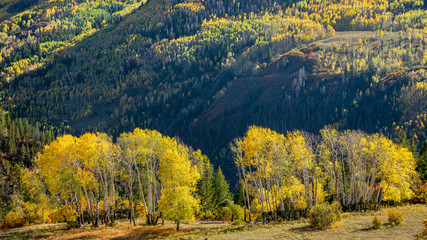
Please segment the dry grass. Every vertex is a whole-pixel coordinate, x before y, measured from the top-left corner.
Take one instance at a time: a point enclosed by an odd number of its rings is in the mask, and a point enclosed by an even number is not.
[[[391,227],[388,223],[387,216],[387,209],[378,212],[356,213],[344,213],[342,221],[334,225],[333,229],[321,230],[311,228],[307,220],[303,220],[263,225],[258,224],[234,226],[229,223],[204,224],[196,223],[182,225],[179,233],[175,229],[175,224],[171,222],[166,222],[164,226],[142,226],[143,221],[139,220],[136,227],[125,221],[120,222],[116,227],[108,227],[102,226],[98,228],[92,228],[88,225],[81,227],[83,228],[67,230],[65,224],[47,224],[7,230],[0,232],[0,239],[116,239],[224,239],[323,239],[327,240],[340,239],[414,239],[414,235],[420,232],[423,227],[423,221],[427,216],[427,205],[415,205],[413,206],[401,207],[397,208],[403,213],[405,225],[395,227]],[[384,228],[376,230],[372,229],[372,220],[374,216],[380,217],[384,224]]]
[[[340,32],[336,32],[335,36],[324,39],[317,41],[317,43],[321,46],[326,46],[330,45],[334,43],[339,44],[349,43],[353,42],[357,43],[358,39],[362,38],[363,39],[365,38],[372,42],[373,41],[375,42],[379,40],[379,37],[377,32],[373,31],[342,31]],[[384,32],[383,40],[387,40],[393,38],[394,38],[398,35],[394,32]]]

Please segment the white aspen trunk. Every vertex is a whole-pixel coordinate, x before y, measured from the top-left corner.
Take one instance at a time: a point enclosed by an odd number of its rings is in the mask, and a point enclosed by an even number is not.
[[[93,220],[93,213],[91,205],[90,199],[87,193],[87,190],[83,187],[82,186],[83,190],[83,191],[85,195],[87,203],[87,211],[89,216],[88,223],[92,222],[92,224],[94,223]]]
[[[109,212],[109,208],[108,191],[108,182],[106,176],[104,175],[104,208],[104,222],[106,226],[107,226],[110,220]]]
[[[142,199],[144,207],[144,211],[146,216],[147,222],[147,224],[149,224],[148,219],[149,219],[149,215],[145,199],[145,195],[144,193],[142,184],[141,179],[140,172],[138,168],[136,168],[137,170],[137,174],[138,182],[142,197]]]
[[[114,221],[116,220],[115,213],[115,188],[114,179],[114,175],[113,173],[110,179],[110,192],[111,196],[110,213],[111,220]]]

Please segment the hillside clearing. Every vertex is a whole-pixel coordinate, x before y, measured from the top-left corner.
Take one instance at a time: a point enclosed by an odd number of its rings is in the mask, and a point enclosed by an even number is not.
[[[129,225],[127,221],[121,221],[116,227],[108,227],[102,226],[96,229],[86,225],[78,229],[67,230],[65,224],[48,224],[32,226],[22,228],[5,230],[0,233],[0,239],[161,239],[165,238],[170,239],[206,239],[317,239],[414,239],[414,235],[420,232],[423,227],[423,219],[427,218],[427,205],[416,205],[397,208],[403,212],[405,224],[393,228],[388,224],[387,213],[387,209],[378,212],[358,213],[343,213],[343,219],[334,229],[322,230],[311,229],[307,219],[282,223],[278,223],[263,225],[259,224],[234,226],[227,222],[221,223],[205,224],[195,223],[182,225],[180,233],[175,231],[175,226],[173,222],[166,222],[164,226],[142,226],[144,220],[138,220],[136,227]],[[377,230],[372,229],[372,220],[375,215],[379,216],[382,220],[384,224],[384,228]]]
[[[316,42],[321,46],[326,46],[334,43],[339,44],[349,43],[353,42],[357,42],[360,38],[364,39],[365,38],[369,39],[371,41],[379,41],[379,36],[377,32],[375,31],[337,31],[334,36],[323,39]],[[381,39],[386,40],[397,37],[397,32],[384,32],[383,38]]]

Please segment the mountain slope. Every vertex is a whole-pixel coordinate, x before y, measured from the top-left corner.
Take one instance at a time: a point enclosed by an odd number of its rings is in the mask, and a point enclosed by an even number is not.
[[[181,1],[151,0],[108,24],[96,26],[94,31],[73,43],[59,48],[37,68],[27,68],[12,79],[3,82],[2,105],[17,116],[59,125],[69,125],[74,131],[97,130],[108,131],[113,134],[138,127],[157,129],[165,134],[180,137],[187,143],[208,153],[214,163],[229,167],[224,171],[228,178],[232,178],[230,155],[228,145],[232,139],[243,134],[249,125],[255,124],[269,127],[282,132],[298,128],[315,132],[328,123],[344,129],[360,129],[370,132],[382,132],[390,136],[402,128],[420,140],[425,139],[427,88],[425,66],[427,60],[425,31],[427,23],[423,20],[427,13],[421,1],[336,1],[332,2],[284,1]]]

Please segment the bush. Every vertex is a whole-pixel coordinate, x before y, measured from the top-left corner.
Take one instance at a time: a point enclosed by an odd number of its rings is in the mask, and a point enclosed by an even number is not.
[[[382,228],[383,224],[381,218],[380,218],[377,216],[375,216],[373,220],[373,227],[374,229],[378,229]]]
[[[71,206],[67,205],[64,206],[56,210],[53,217],[55,222],[68,222],[66,223],[76,222],[78,214],[77,213]]]
[[[29,225],[29,223],[22,215],[22,214],[17,211],[10,211],[6,216],[4,220],[4,224],[3,224],[2,228],[10,228],[21,227]]]
[[[258,222],[262,222],[263,220],[262,215],[260,213],[256,213],[258,214],[255,214],[253,218],[254,220],[254,221]]]
[[[67,229],[78,228],[82,227],[81,226],[79,221],[73,221],[71,222],[67,222]]]
[[[114,227],[117,226],[117,221],[112,221],[108,223],[109,228],[110,227]]]
[[[213,220],[215,219],[215,215],[211,212],[213,211],[206,211],[204,212],[202,211],[198,213],[199,216],[198,217],[202,220]]]
[[[403,221],[403,217],[402,213],[398,210],[393,208],[388,211],[388,219],[391,225],[392,226],[396,226],[400,225],[404,223]]]
[[[230,224],[234,226],[241,225],[245,224],[246,223],[240,220],[238,220],[231,223],[233,224]]]
[[[231,208],[232,214],[232,220],[235,221],[244,219],[244,211],[243,207],[242,207],[239,205],[233,205],[229,208]]]
[[[222,207],[222,208],[219,213],[219,218],[222,220],[230,220],[232,216],[232,209],[231,211],[230,207]]]
[[[50,219],[51,211],[46,206],[40,205],[40,206],[33,203],[28,202],[18,201],[15,205],[14,209],[7,214],[4,218],[4,222],[1,227],[4,228],[11,228],[27,226],[31,224],[36,224],[47,223],[51,222],[51,217]]]
[[[332,204],[324,203],[316,205],[311,209],[310,214],[310,225],[314,227],[321,227],[319,228],[331,227],[333,223],[338,221],[342,219],[341,212],[341,207],[339,203],[337,202],[333,202]]]
[[[422,232],[417,235],[419,236],[415,236],[419,239],[427,239],[427,219],[424,219],[424,226],[425,226]]]

